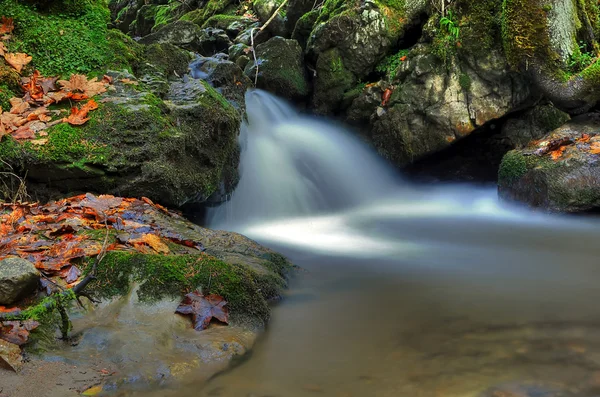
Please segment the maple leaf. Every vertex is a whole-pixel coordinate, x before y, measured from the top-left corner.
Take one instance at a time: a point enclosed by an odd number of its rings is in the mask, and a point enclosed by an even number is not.
[[[15,114],[21,114],[30,109],[30,104],[24,101],[20,98],[10,98],[9,101],[12,107],[11,108],[10,113]]]
[[[127,242],[133,244],[145,243],[157,252],[166,254],[170,253],[168,246],[162,241],[160,237],[154,234],[150,234],[146,233],[148,234],[144,234],[139,238],[135,239],[131,239]]]
[[[71,114],[67,118],[63,119],[70,124],[75,125],[81,125],[85,123],[89,120],[88,115],[89,111],[94,110],[98,108],[98,104],[93,100],[90,100],[84,105],[80,108],[74,107],[71,110]]]
[[[213,318],[214,318],[228,325],[229,309],[226,307],[227,303],[222,296],[214,294],[205,296],[198,292],[192,292],[184,296],[183,300],[177,308],[176,313],[187,315],[192,315],[192,319],[194,324],[194,329],[199,331],[207,328]]]
[[[14,25],[13,18],[8,18],[3,16],[0,20],[0,35],[11,34],[14,29]]]
[[[0,338],[6,341],[20,346],[24,344],[28,341],[29,331],[31,331],[39,326],[39,323],[33,320],[27,320],[22,322],[18,321],[7,321],[0,323]]]
[[[567,147],[566,146],[562,146],[557,149],[549,152],[549,153],[551,156],[552,160],[556,161],[557,160],[562,156]]]
[[[32,57],[26,54],[22,53],[5,53],[4,58],[8,64],[20,73],[24,67],[32,61]]]
[[[73,74],[69,80],[58,80],[57,83],[62,86],[64,90],[73,93],[72,97],[77,100],[90,98],[101,93],[106,92],[106,83],[102,81],[98,82],[96,77],[88,81],[86,76],[84,75]]]
[[[588,151],[592,154],[600,154],[600,142],[593,142],[590,146],[590,151]]]

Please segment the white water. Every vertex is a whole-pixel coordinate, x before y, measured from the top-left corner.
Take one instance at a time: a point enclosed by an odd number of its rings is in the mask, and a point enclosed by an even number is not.
[[[598,235],[598,224],[593,221],[546,215],[498,201],[496,189],[484,189],[466,185],[419,186],[402,180],[392,168],[349,132],[330,122],[298,114],[291,106],[270,94],[253,89],[246,94],[248,120],[242,124],[240,139],[242,148],[239,184],[229,201],[209,213],[209,227],[237,231],[265,243],[311,251],[321,254],[360,256],[370,258],[412,254],[417,255],[433,246],[455,248],[462,246],[477,249],[499,243],[506,229],[535,236],[549,229],[560,229],[562,233],[576,233],[580,237]]]

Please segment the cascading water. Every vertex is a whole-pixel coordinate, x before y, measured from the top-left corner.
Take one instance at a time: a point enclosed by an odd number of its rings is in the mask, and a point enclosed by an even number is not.
[[[389,193],[397,184],[395,175],[375,154],[346,132],[330,123],[302,116],[281,100],[261,90],[251,90],[246,94],[247,122],[242,123],[239,141],[242,149],[240,167],[240,181],[230,200],[209,215],[212,227],[233,227],[259,220],[263,222],[285,217],[313,215],[351,207],[377,199]]]

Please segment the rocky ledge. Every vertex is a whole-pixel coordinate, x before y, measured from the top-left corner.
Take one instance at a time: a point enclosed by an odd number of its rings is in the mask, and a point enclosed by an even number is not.
[[[1,229],[0,268],[1,286],[17,268],[7,266],[16,261],[23,262],[24,282],[12,284],[13,289],[26,286],[28,294],[24,297],[20,288],[18,301],[3,288],[2,295],[9,295],[14,306],[0,306],[0,361],[18,370],[23,368],[18,345],[39,365],[40,360],[54,360],[86,368],[102,366],[110,370],[100,383],[107,389],[132,385],[166,384],[173,381],[184,381],[190,371],[201,371],[207,378],[229,366],[231,361],[247,352],[269,317],[269,302],[277,300],[287,284],[287,277],[294,268],[284,257],[239,234],[202,228],[148,199],[141,200],[86,194],[43,205],[5,204],[0,209]],[[185,295],[195,291],[204,296],[214,294],[224,301],[228,312],[227,325],[216,322],[203,331],[195,331],[189,317],[174,313]],[[80,391],[98,382],[96,378],[78,386]],[[37,272],[44,275],[40,283]]]

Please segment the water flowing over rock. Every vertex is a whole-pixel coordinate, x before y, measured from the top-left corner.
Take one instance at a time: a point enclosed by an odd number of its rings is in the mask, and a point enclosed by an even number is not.
[[[0,261],[0,305],[10,305],[32,293],[38,286],[40,276],[38,271],[31,262],[20,258],[8,258]]]
[[[600,207],[600,157],[599,153],[600,143],[598,133],[600,126],[600,117],[596,114],[580,115],[540,140],[531,142],[526,148],[511,151],[505,155],[499,170],[499,195],[505,199],[514,200],[549,211],[568,212],[584,211]]]

